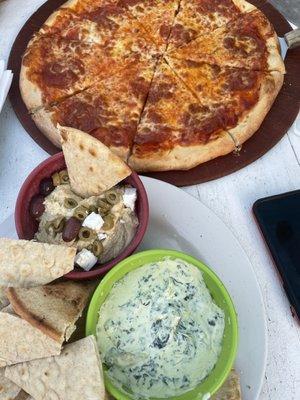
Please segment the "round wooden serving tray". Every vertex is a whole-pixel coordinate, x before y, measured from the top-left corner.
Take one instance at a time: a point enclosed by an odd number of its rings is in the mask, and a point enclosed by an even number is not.
[[[270,111],[259,129],[243,146],[239,154],[232,153],[205,163],[187,171],[175,171],[152,173],[146,175],[180,186],[196,184],[219,178],[232,173],[248,165],[263,155],[281,139],[293,123],[299,111],[300,87],[300,76],[299,72],[300,58],[300,47],[288,51],[285,59],[286,73],[283,87]],[[35,141],[39,145],[50,154],[54,154],[60,151],[42,133],[35,125],[22,100],[19,89],[19,76],[22,56],[32,35],[38,30],[51,13],[65,2],[65,0],[48,0],[27,21],[19,33],[14,43],[9,57],[8,68],[13,71],[14,77],[10,93],[10,99],[16,114],[24,128]],[[260,8],[273,24],[277,33],[281,37],[292,28],[286,20],[267,0],[251,0],[253,4]]]

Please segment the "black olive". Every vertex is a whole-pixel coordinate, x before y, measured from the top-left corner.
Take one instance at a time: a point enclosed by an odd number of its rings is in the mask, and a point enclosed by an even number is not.
[[[31,199],[30,206],[30,214],[33,218],[38,219],[44,212],[45,211],[44,198],[42,195],[36,195]]]
[[[71,217],[71,218],[67,220],[62,233],[62,239],[66,242],[70,242],[75,239],[77,237],[81,227],[81,221],[74,217]]]
[[[44,195],[42,196],[46,196],[48,195],[54,190],[54,186],[52,178],[44,178],[40,183],[39,188],[40,194]]]

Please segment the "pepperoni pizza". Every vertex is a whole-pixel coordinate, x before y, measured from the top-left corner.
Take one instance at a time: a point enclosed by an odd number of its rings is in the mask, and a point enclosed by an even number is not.
[[[282,85],[285,68],[280,54],[277,36],[267,18],[253,5],[243,0],[70,0],[51,15],[29,43],[23,58],[20,77],[20,88],[23,99],[37,126],[56,145],[60,147],[58,125],[70,126],[87,132],[102,141],[138,171],[159,171],[175,169],[187,169],[240,148],[243,143],[256,132],[268,112]]]

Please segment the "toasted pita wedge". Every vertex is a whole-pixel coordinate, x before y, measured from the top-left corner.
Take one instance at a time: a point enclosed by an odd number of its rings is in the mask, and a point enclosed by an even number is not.
[[[61,345],[57,342],[44,334],[39,330],[33,327],[26,321],[17,316],[11,314],[7,312],[0,312],[0,336],[1,340],[0,353],[0,368],[5,366],[40,358],[47,357],[60,354],[61,349]]]
[[[36,400],[53,400],[54,391],[57,399],[70,400],[80,400],[84,399],[95,400],[105,400],[105,392],[102,368],[96,342],[94,336],[89,336],[85,338],[65,346],[60,356],[51,357],[20,364],[6,368],[5,376],[20,386]]]
[[[59,245],[55,245],[24,240],[19,240],[0,238],[0,285],[8,287],[31,287],[46,284],[62,276],[70,271],[74,268],[74,260],[76,252],[76,248]]]
[[[241,395],[240,380],[238,375],[236,371],[232,370],[229,376],[221,388],[212,398],[212,400],[240,400],[242,399]]]
[[[66,340],[68,340],[76,328],[75,323],[81,315],[86,305],[93,288],[93,284],[83,284],[70,281],[65,282],[60,282],[48,285],[31,288],[11,288],[7,289],[7,296],[16,314],[17,314],[33,326],[39,329],[45,334],[62,344]]]
[[[0,400],[14,400],[18,398],[19,397],[17,397],[21,390],[21,388],[17,386],[17,385],[7,378],[5,377],[4,372],[4,368],[0,368]]]
[[[98,140],[86,133],[72,128],[60,127],[61,139],[62,147],[69,175],[71,187],[74,192],[83,197],[88,197],[100,194],[109,189],[130,175],[132,171],[120,158],[110,151],[111,150]]]

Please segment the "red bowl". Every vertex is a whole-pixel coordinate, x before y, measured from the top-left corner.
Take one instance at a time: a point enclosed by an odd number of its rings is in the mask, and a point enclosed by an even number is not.
[[[18,195],[15,210],[15,223],[18,236],[21,239],[32,240],[38,228],[38,223],[30,214],[29,210],[32,197],[39,193],[39,186],[42,179],[49,177],[55,172],[66,168],[64,157],[62,152],[48,158],[33,170],[24,182]],[[66,278],[77,280],[85,280],[101,276],[103,275],[115,265],[133,253],[142,240],[147,228],[149,217],[149,208],[147,195],[144,187],[138,175],[132,170],[132,174],[124,180],[124,183],[128,183],[137,189],[137,195],[136,210],[139,221],[139,225],[136,233],[130,244],[114,259],[102,265],[96,265],[91,271],[86,271],[74,270],[65,275]]]

